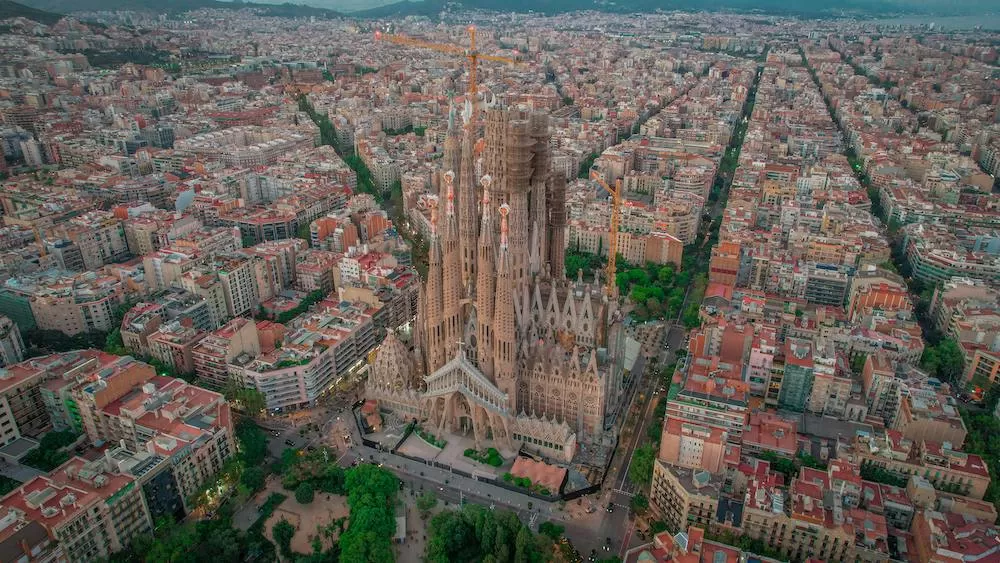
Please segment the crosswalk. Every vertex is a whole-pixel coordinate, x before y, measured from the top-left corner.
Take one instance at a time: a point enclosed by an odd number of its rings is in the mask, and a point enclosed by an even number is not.
[[[635,492],[625,490],[620,488],[614,489],[614,493],[615,492],[620,494],[631,498],[635,496]]]

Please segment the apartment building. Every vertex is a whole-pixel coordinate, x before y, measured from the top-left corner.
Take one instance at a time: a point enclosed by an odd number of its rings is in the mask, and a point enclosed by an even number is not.
[[[907,291],[905,280],[897,274],[873,266],[869,266],[859,271],[852,279],[848,297],[848,301],[846,311],[848,319],[854,321],[867,312],[876,309],[886,312],[894,312],[901,311],[912,312],[912,304]]]
[[[709,530],[715,522],[719,504],[719,495],[723,485],[723,478],[704,470],[690,469],[670,465],[660,460],[655,460],[650,495],[650,506],[653,512],[667,524],[668,529],[682,529],[689,525],[695,525]]]
[[[225,299],[228,316],[226,318],[251,315],[255,312],[260,302],[253,261],[249,256],[233,254],[218,258],[212,265],[221,285]]]
[[[122,321],[120,332],[124,347],[129,351],[138,356],[150,356],[150,350],[148,338],[160,328],[163,320],[163,307],[155,303],[138,303],[125,314]]]
[[[996,305],[1000,302],[1000,291],[983,280],[968,278],[955,277],[948,280],[935,289],[929,309],[929,315],[933,322],[936,329],[944,334],[949,334],[956,330],[952,327],[956,321],[964,318],[968,315],[963,311],[987,311],[996,309]]]
[[[25,513],[14,510],[9,510],[0,520],[0,560],[9,561],[37,561],[41,563],[48,563],[66,560],[66,556],[59,544],[49,536],[48,531],[39,523],[29,519]]]
[[[372,319],[373,309],[361,303],[336,303],[323,300],[316,311],[299,317],[294,324],[299,328],[286,335],[283,345],[241,365],[230,365],[230,375],[245,385],[254,387],[265,396],[268,410],[276,411],[292,410],[314,405],[319,398],[331,392],[338,381],[361,373],[367,369],[367,356],[378,343],[377,332]]]
[[[659,450],[659,459],[668,464],[690,469],[701,469],[716,475],[723,470],[727,447],[726,433],[719,428],[687,422],[674,418],[667,418],[664,423],[663,433]]]
[[[207,335],[196,345],[191,354],[194,365],[194,370],[205,386],[219,390],[224,389],[229,380],[229,364],[243,356],[247,361],[261,355],[261,344],[256,322],[238,316],[219,329]]]
[[[201,264],[202,258],[194,254],[183,253],[169,248],[163,248],[143,257],[143,266],[146,284],[150,291],[166,289],[176,282],[186,273],[192,270]]]
[[[945,513],[929,510],[917,512],[913,522],[912,533],[916,549],[913,560],[919,563],[958,563],[968,561],[985,561],[1000,556],[1000,544],[996,541],[997,529],[990,520],[970,518],[960,513]]]
[[[333,252],[311,249],[300,254],[294,265],[296,289],[306,292],[320,291],[325,295],[333,292],[335,285],[335,272],[338,268],[338,259],[341,263],[348,258],[341,260],[339,255]],[[342,273],[342,281],[346,281]]]
[[[813,343],[809,340],[788,338],[785,343],[784,368],[779,397],[779,404],[784,408],[796,411],[803,411],[806,407],[811,394],[815,370],[815,364],[813,356]]]
[[[672,419],[684,424],[689,424],[692,431],[705,436],[715,436],[711,430],[702,430],[697,427],[703,427],[719,430],[722,438],[730,443],[739,444],[747,421],[749,388],[745,382],[713,375],[689,374],[683,389],[672,399],[667,401],[666,416],[667,425]],[[671,442],[679,437],[665,437]]]
[[[945,225],[938,225],[927,223],[920,223],[904,226],[904,256],[916,279],[930,285],[946,282],[955,277],[963,277],[986,280],[1000,280],[1000,255],[982,250],[977,251],[973,249],[973,241],[968,239],[960,239],[956,232]]]
[[[903,437],[916,442],[928,441],[942,443],[947,442],[956,450],[961,450],[968,432],[955,404],[953,398],[932,389],[911,387],[907,396],[902,399],[893,428],[901,433]]]
[[[0,368],[17,363],[23,360],[25,352],[25,348],[18,325],[13,322],[10,318],[0,315]]]
[[[10,317],[21,327],[60,331],[68,335],[94,331],[109,332],[114,329],[114,313],[125,297],[126,288],[121,279],[96,272],[73,274],[56,270],[50,270],[45,272],[7,279],[4,286],[5,294],[0,299],[0,313]]]
[[[189,499],[206,482],[215,476],[235,450],[233,423],[229,406],[221,394],[188,384],[182,380],[156,375],[151,367],[126,357],[85,379],[71,391],[83,428],[90,440],[121,444],[131,452],[148,452],[170,460],[172,474],[182,499]]]
[[[209,132],[174,141],[175,149],[185,151],[221,162],[230,167],[242,168],[272,164],[282,155],[302,149],[308,149],[314,145],[311,137],[289,129],[244,125],[223,130]]]
[[[61,239],[78,252],[82,262],[78,271],[90,271],[98,269],[104,265],[125,260],[130,254],[126,239],[123,222],[111,212],[101,211],[92,211],[58,225],[46,232],[47,238],[54,240]],[[62,245],[62,252],[66,251],[68,246]]]
[[[209,330],[219,327],[231,318],[225,292],[217,272],[211,271],[204,268],[199,268],[185,273],[180,279],[180,284],[183,289],[191,294],[196,296],[204,302],[208,320],[208,326],[203,326],[199,323],[193,323],[197,327]]]
[[[57,544],[65,557],[71,560],[88,562],[108,558],[112,553],[125,549],[133,538],[152,531],[153,522],[140,488],[135,486],[136,480],[128,475],[104,471],[100,466],[78,457],[72,459],[50,473],[30,480],[0,500],[0,510],[13,520],[39,523]]]
[[[870,415],[882,419],[887,426],[892,426],[897,416],[902,395],[901,388],[903,383],[896,376],[894,367],[886,355],[877,353],[867,356],[862,372],[863,396]]]
[[[49,374],[42,366],[34,365],[30,361],[23,364],[14,364],[0,369],[0,444],[5,445],[14,441],[22,436],[39,437],[52,428],[50,420],[39,387]]]
[[[798,450],[798,443],[797,424],[795,420],[785,419],[772,412],[754,412],[749,415],[747,429],[743,434],[741,454],[753,456],[768,451],[787,458],[794,458]]]
[[[172,321],[161,326],[148,337],[149,355],[174,369],[178,374],[189,374],[194,373],[194,367],[192,352],[195,346],[206,336],[206,332],[183,324],[177,321]]]
[[[976,499],[982,499],[991,480],[985,461],[979,456],[958,451],[949,444],[924,440],[919,442],[905,438],[899,431],[889,430],[875,435],[855,437],[855,453],[859,463],[877,466],[905,478],[916,476],[924,479],[940,491],[956,493]]]

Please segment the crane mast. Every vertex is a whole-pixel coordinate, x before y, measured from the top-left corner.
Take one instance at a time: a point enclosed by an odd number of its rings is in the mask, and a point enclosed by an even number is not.
[[[613,189],[597,171],[592,171],[591,178],[597,182],[603,189],[609,193],[612,202],[611,209],[611,217],[609,235],[609,255],[606,268],[606,276],[607,278],[605,290],[608,297],[611,298],[614,294],[614,289],[616,282],[616,274],[617,242],[620,217],[621,199],[621,179],[617,180]]]
[[[424,48],[463,58],[468,62],[468,85],[467,94],[472,107],[472,116],[466,124],[467,127],[471,127],[477,117],[478,109],[477,97],[478,93],[478,81],[477,70],[480,61],[488,61],[506,64],[519,64],[516,60],[506,57],[480,53],[477,48],[475,26],[469,26],[467,30],[469,37],[469,48],[463,48],[456,45],[435,43],[426,41],[403,35],[378,32],[375,33],[376,40],[383,40],[405,46]]]

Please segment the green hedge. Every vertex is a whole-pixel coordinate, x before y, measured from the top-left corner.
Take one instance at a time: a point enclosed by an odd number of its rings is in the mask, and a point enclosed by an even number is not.
[[[497,449],[491,447],[484,451],[479,451],[473,448],[466,449],[464,455],[478,462],[486,464],[495,467],[500,467],[504,461]]]

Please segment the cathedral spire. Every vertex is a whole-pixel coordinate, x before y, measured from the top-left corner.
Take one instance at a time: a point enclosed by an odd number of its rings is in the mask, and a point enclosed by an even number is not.
[[[483,187],[482,212],[478,245],[476,288],[477,342],[476,350],[478,367],[482,373],[492,380],[494,371],[493,358],[493,319],[496,285],[496,268],[495,245],[496,237],[490,200],[490,190],[492,179],[488,174],[481,179]]]
[[[474,142],[473,137],[476,131],[474,125],[468,125],[465,130],[462,142],[458,199],[459,210],[458,215],[462,265],[462,281],[467,293],[471,293],[471,287],[476,278],[477,228],[477,203],[478,197],[475,176],[475,159],[473,146]]]
[[[500,248],[498,260],[498,272],[495,305],[493,318],[494,326],[493,358],[495,370],[495,377],[498,387],[506,393],[512,411],[516,412],[518,403],[515,372],[516,342],[516,332],[514,314],[513,275],[509,250],[509,231],[508,216],[511,211],[510,205],[504,204],[499,209],[501,219],[500,234]]]
[[[453,171],[448,171],[444,176],[446,191],[446,215],[442,246],[443,250],[442,261],[443,329],[445,352],[447,358],[454,357],[456,344],[461,338],[465,324],[463,320],[461,300],[463,296],[462,284],[460,245],[458,227],[455,214],[454,193],[454,183],[455,175]]]
[[[424,328],[422,332],[426,340],[424,355],[427,361],[427,374],[433,373],[445,363],[443,334],[440,328],[443,308],[443,270],[440,240],[437,231],[438,214],[436,205],[431,211],[431,238],[429,252],[428,278],[426,283]]]

